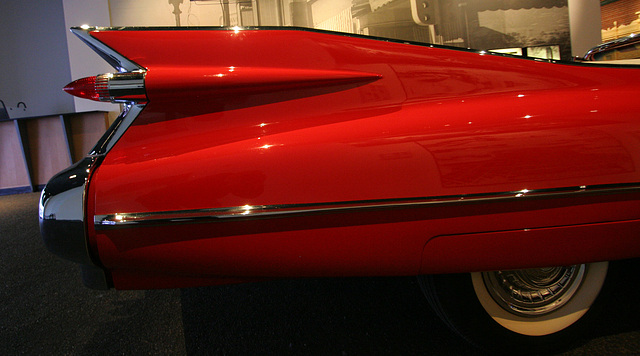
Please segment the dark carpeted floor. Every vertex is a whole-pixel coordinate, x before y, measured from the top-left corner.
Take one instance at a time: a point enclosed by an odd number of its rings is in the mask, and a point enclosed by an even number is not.
[[[70,355],[109,354],[185,354],[184,337],[182,333],[180,294],[179,290],[157,291],[93,291],[82,286],[78,267],[53,255],[45,249],[39,234],[38,217],[38,193],[0,196],[0,354],[6,355],[19,354],[66,354]]]
[[[190,354],[248,355],[267,354],[344,355],[466,355],[477,353],[445,328],[426,304],[413,278],[358,278],[287,280],[238,285],[171,290],[139,291],[96,291],[85,288],[81,283],[77,266],[53,255],[45,249],[39,235],[37,212],[38,193],[0,196],[0,354],[62,354],[66,355],[163,354],[179,355]],[[612,281],[607,312],[599,320],[597,328],[586,344],[562,355],[640,355],[640,313],[637,301],[638,260],[619,263],[619,272]]]

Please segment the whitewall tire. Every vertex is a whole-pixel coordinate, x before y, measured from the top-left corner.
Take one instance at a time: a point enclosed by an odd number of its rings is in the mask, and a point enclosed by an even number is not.
[[[508,271],[479,272],[468,274],[442,275],[428,275],[419,277],[420,285],[432,308],[451,329],[473,344],[492,353],[536,354],[560,351],[573,345],[590,325],[590,315],[607,275],[608,261],[589,264],[570,266]]]
[[[566,328],[582,318],[592,305],[599,293],[606,277],[608,266],[607,262],[587,264],[567,267],[557,267],[563,269],[574,268],[573,279],[566,287],[565,294],[555,301],[555,305],[549,310],[531,311],[527,310],[519,311],[516,306],[507,304],[495,291],[500,286],[495,286],[495,276],[501,276],[502,271],[490,272],[477,272],[471,274],[474,290],[484,310],[498,323],[507,329],[520,334],[532,336],[541,336],[555,333]],[[514,288],[513,284],[509,284],[507,287]],[[543,305],[542,299],[538,304]]]

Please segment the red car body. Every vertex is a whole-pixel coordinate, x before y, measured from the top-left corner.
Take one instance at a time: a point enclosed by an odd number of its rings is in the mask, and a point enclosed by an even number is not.
[[[431,304],[451,326],[474,319],[463,309],[479,301],[492,319],[516,335],[516,345],[522,345],[521,335],[534,338],[529,351],[541,350],[538,335],[557,334],[582,317],[596,297],[607,273],[607,261],[640,257],[640,89],[639,68],[536,60],[504,55],[295,28],[110,28],[74,29],[75,33],[121,72],[76,81],[64,89],[82,97],[126,103],[124,111],[86,159],[53,178],[41,194],[40,215],[43,238],[49,250],[81,264],[86,285],[96,288],[171,288],[290,277],[426,275],[471,272],[476,299],[455,304],[441,292],[455,285],[435,276],[420,279]],[[549,320],[560,314],[561,323]]]
[[[106,271],[115,288],[158,288],[217,283],[232,279],[321,276],[410,275],[537,267],[639,257],[640,197],[639,70],[565,64],[296,29],[145,29],[96,29],[83,32],[143,68],[146,93],[132,105],[143,108],[125,132],[91,168],[84,194],[85,233],[91,261]]]

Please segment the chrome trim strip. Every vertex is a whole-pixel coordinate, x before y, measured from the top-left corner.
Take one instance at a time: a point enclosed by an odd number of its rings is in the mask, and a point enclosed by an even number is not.
[[[432,205],[466,203],[534,198],[557,197],[569,197],[577,194],[588,195],[640,192],[640,183],[628,183],[624,184],[617,184],[571,187],[533,190],[524,189],[519,191],[429,197],[333,202],[301,204],[261,205],[247,205],[234,207],[156,212],[122,213],[116,213],[104,215],[95,215],[94,224],[97,229],[101,229],[133,225],[150,225],[176,223],[192,223],[213,220],[218,220],[275,217],[284,215],[320,213],[329,212],[344,212],[357,210],[386,209],[414,207],[418,208]]]
[[[91,156],[96,156],[103,155],[110,151],[115,144],[125,132],[145,107],[145,104],[130,104],[125,106],[122,112],[96,144],[89,154]]]
[[[115,130],[112,136],[108,140],[105,153],[111,150],[111,149],[125,132],[142,111],[146,104],[132,104],[127,106],[129,108],[125,114],[121,123]]]
[[[146,72],[144,71],[135,71],[137,72],[114,73],[109,73],[96,76],[96,87],[101,101],[117,102],[122,103],[145,102],[146,100],[145,78]],[[98,86],[98,81],[100,80],[106,83],[101,87]]]
[[[91,36],[90,31],[100,31],[100,28],[92,27],[75,27],[70,30],[91,48],[107,62],[120,72],[132,72],[140,70],[144,70],[144,68],[115,51],[114,50],[97,39]]]

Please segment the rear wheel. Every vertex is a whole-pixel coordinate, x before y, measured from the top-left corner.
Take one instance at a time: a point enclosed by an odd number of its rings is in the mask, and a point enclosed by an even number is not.
[[[432,307],[448,326],[475,345],[493,352],[541,353],[561,349],[572,345],[588,323],[588,312],[592,307],[607,275],[608,262],[569,266],[506,271],[478,272],[469,274],[420,276],[420,284]]]

